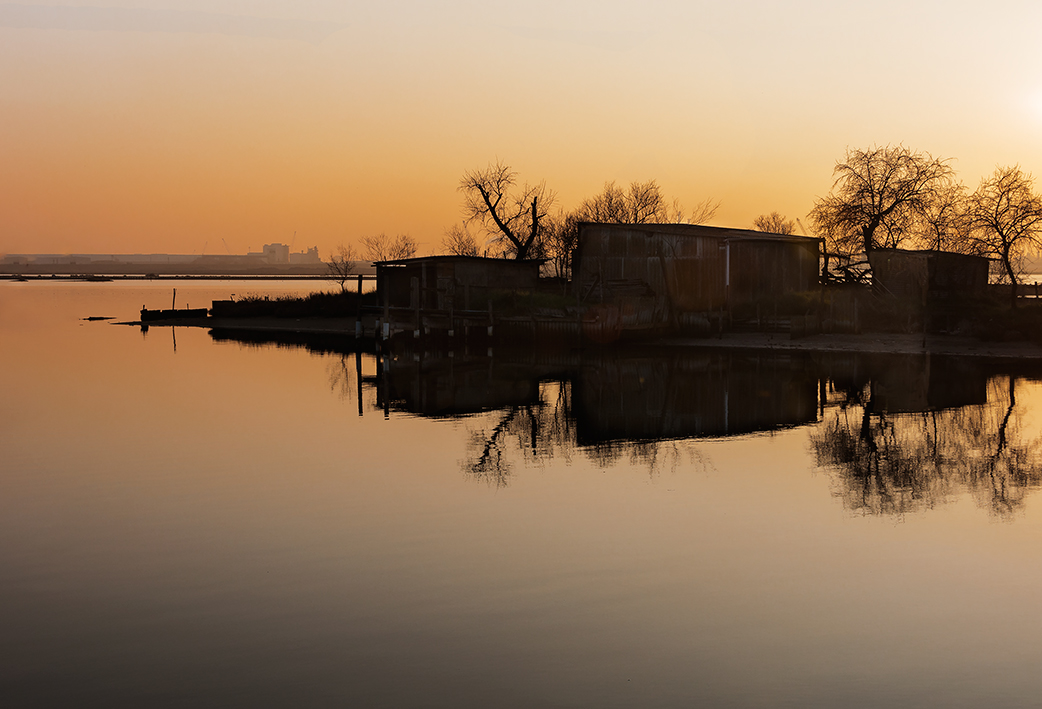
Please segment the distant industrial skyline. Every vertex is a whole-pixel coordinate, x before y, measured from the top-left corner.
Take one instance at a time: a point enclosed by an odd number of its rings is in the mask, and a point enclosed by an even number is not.
[[[855,3],[681,2],[383,3],[362,7],[323,2],[244,4],[224,1],[179,3],[176,8],[146,0],[131,8],[0,4],[0,116],[0,253],[197,253],[224,240],[233,254],[270,242],[317,245],[322,256],[372,233],[410,234],[425,254],[436,250],[444,229],[461,220],[460,175],[498,159],[512,165],[523,182],[545,180],[565,209],[600,191],[606,181],[658,180],[664,193],[690,207],[707,198],[721,202],[712,224],[748,229],[757,215],[774,211],[804,220],[815,199],[830,191],[833,166],[847,148],[898,142],[953,161],[959,176],[971,189],[997,165],[1016,164],[1042,178],[1042,86],[1036,30],[1042,23],[1042,8],[1031,2],[880,2],[868,13]]]

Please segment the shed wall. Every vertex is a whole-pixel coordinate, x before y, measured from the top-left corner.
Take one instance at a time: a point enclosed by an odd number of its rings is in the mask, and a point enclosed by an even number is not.
[[[582,227],[576,261],[576,276],[581,293],[592,294],[596,300],[611,300],[612,291],[643,283],[653,296],[680,311],[704,312],[748,302],[777,297],[785,293],[811,290],[818,285],[818,250],[816,241],[776,241],[722,236],[718,233],[685,233],[681,230],[590,224]],[[728,261],[731,282],[728,287]]]
[[[379,287],[383,289],[390,307],[413,308],[417,307],[417,299],[424,310],[472,309],[484,309],[491,291],[499,290],[535,289],[539,284],[539,263],[491,259],[453,258],[430,259],[417,259],[391,265],[378,265]]]

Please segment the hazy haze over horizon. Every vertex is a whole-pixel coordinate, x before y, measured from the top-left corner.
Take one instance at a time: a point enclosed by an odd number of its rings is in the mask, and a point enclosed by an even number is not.
[[[411,234],[426,254],[436,247],[445,228],[460,218],[459,176],[499,158],[516,168],[522,180],[546,180],[566,209],[601,189],[605,181],[658,180],[665,193],[689,207],[708,197],[721,202],[714,224],[748,228],[757,214],[773,211],[804,219],[815,198],[830,190],[833,166],[847,148],[898,142],[954,161],[959,177],[972,188],[998,164],[1016,164],[1042,178],[1042,82],[1036,38],[1042,8],[1034,3],[884,2],[871,6],[820,2],[647,3],[390,3],[353,7],[325,1],[185,2],[174,5],[147,0],[100,5],[0,4],[0,117],[0,253],[165,253],[222,252],[243,253],[270,241],[318,247],[324,257],[338,244],[379,232]]]

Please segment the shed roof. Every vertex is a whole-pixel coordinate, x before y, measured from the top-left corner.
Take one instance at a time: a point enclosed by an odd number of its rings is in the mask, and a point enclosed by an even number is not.
[[[975,254],[966,254],[957,252],[934,249],[926,249],[916,250],[893,248],[875,249],[872,251],[887,254],[910,255],[919,255],[927,257],[934,256],[952,257],[966,259],[978,259],[988,261],[997,261],[998,259],[986,256]]]
[[[632,231],[644,231],[684,236],[714,238],[730,240],[781,242],[805,244],[820,242],[821,238],[795,235],[785,235],[746,229],[687,224],[638,223],[632,224],[626,224],[599,222],[579,222],[580,228],[586,226]]]
[[[466,262],[475,263],[486,262],[490,264],[523,264],[528,265],[545,263],[547,259],[528,259],[522,260],[460,255],[437,255],[380,261],[373,262],[373,266],[402,266],[427,263],[452,262]]]

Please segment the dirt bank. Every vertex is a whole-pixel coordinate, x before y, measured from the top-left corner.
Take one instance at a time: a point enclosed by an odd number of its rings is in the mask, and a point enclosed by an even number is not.
[[[665,346],[741,348],[763,350],[914,354],[928,353],[942,355],[1042,360],[1042,347],[1029,342],[983,342],[972,338],[944,335],[900,334],[881,333],[814,335],[792,340],[786,335],[758,333],[729,333],[719,337],[705,338],[669,338],[656,343]]]

